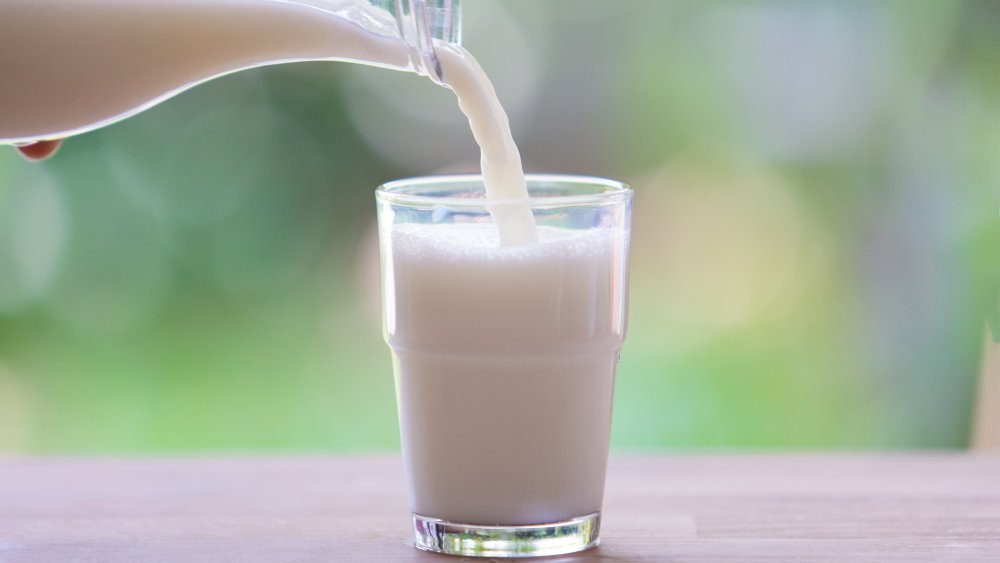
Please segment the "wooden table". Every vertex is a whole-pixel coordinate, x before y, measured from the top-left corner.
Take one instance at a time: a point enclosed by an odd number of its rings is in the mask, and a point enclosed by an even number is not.
[[[0,562],[45,561],[102,562],[221,561],[457,561],[461,559],[422,553],[412,547],[400,459],[394,456],[369,457],[116,459],[0,458]],[[609,469],[601,547],[586,553],[541,561],[725,561],[729,560],[1000,561],[1000,456],[947,453],[920,454],[726,455],[613,457]]]

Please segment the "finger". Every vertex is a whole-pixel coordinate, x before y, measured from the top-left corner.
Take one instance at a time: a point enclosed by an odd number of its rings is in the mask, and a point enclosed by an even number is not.
[[[61,140],[45,140],[24,145],[20,145],[15,148],[27,159],[33,161],[38,161],[46,159],[50,157],[57,151],[61,144]]]

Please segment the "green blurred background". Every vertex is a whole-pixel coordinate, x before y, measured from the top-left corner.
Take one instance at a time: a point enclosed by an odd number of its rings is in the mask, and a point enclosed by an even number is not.
[[[619,449],[747,447],[782,448],[965,447],[987,308],[998,260],[997,209],[1000,186],[1000,2],[981,1],[715,1],[477,0],[465,2],[465,43],[495,80],[529,171],[592,174],[626,180],[635,186],[630,328],[616,387],[613,445]],[[37,452],[142,452],[196,450],[380,450],[398,447],[390,357],[380,335],[373,188],[388,179],[447,171],[476,170],[478,152],[450,93],[416,76],[340,63],[309,63],[242,72],[196,88],[128,121],[70,140],[53,160],[34,166],[0,150],[0,450]]]

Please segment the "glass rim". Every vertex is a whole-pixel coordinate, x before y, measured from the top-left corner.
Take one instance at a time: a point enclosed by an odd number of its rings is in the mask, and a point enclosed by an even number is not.
[[[447,174],[406,178],[384,183],[376,189],[376,198],[379,203],[384,203],[413,206],[424,206],[445,205],[455,207],[486,209],[493,206],[512,205],[524,205],[524,199],[508,199],[488,200],[484,197],[479,198],[427,195],[407,192],[415,188],[473,183],[482,186],[482,174]],[[568,195],[553,195],[529,196],[528,204],[529,208],[541,208],[593,204],[603,205],[628,200],[633,195],[633,189],[626,183],[599,177],[555,174],[525,174],[526,180],[530,191],[532,185],[547,184],[562,186],[586,186],[599,189],[589,193],[576,193]]]

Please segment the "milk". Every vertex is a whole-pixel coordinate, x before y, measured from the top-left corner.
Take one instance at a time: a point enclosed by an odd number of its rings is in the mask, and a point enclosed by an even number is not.
[[[393,225],[385,256],[386,337],[394,356],[403,450],[413,513],[469,524],[534,524],[555,522],[596,512],[601,507],[609,436],[613,380],[624,329],[624,293],[614,286],[625,279],[627,236],[608,229],[574,231],[540,226],[538,243],[515,247],[499,247],[496,232],[487,224]]]
[[[257,66],[308,60],[346,60],[400,70],[412,69],[407,45],[391,35],[396,23],[367,10],[367,2],[355,0],[0,0],[0,143],[14,143],[66,137],[104,126],[139,112],[194,85],[225,74]],[[458,46],[436,43],[446,85],[454,91],[482,150],[482,163],[488,198],[506,203],[497,205],[494,216],[504,245],[522,244],[535,240],[533,221],[525,203],[527,198],[520,158],[511,136],[507,118],[486,75],[468,52]]]
[[[404,45],[365,30],[330,10],[323,10],[306,3],[269,0],[91,0],[84,2],[62,0],[2,0],[0,10],[0,142],[69,136],[117,121],[203,81],[241,69],[282,62],[331,59],[356,59],[395,68],[405,68],[409,62]],[[343,1],[329,4],[351,5]]]

